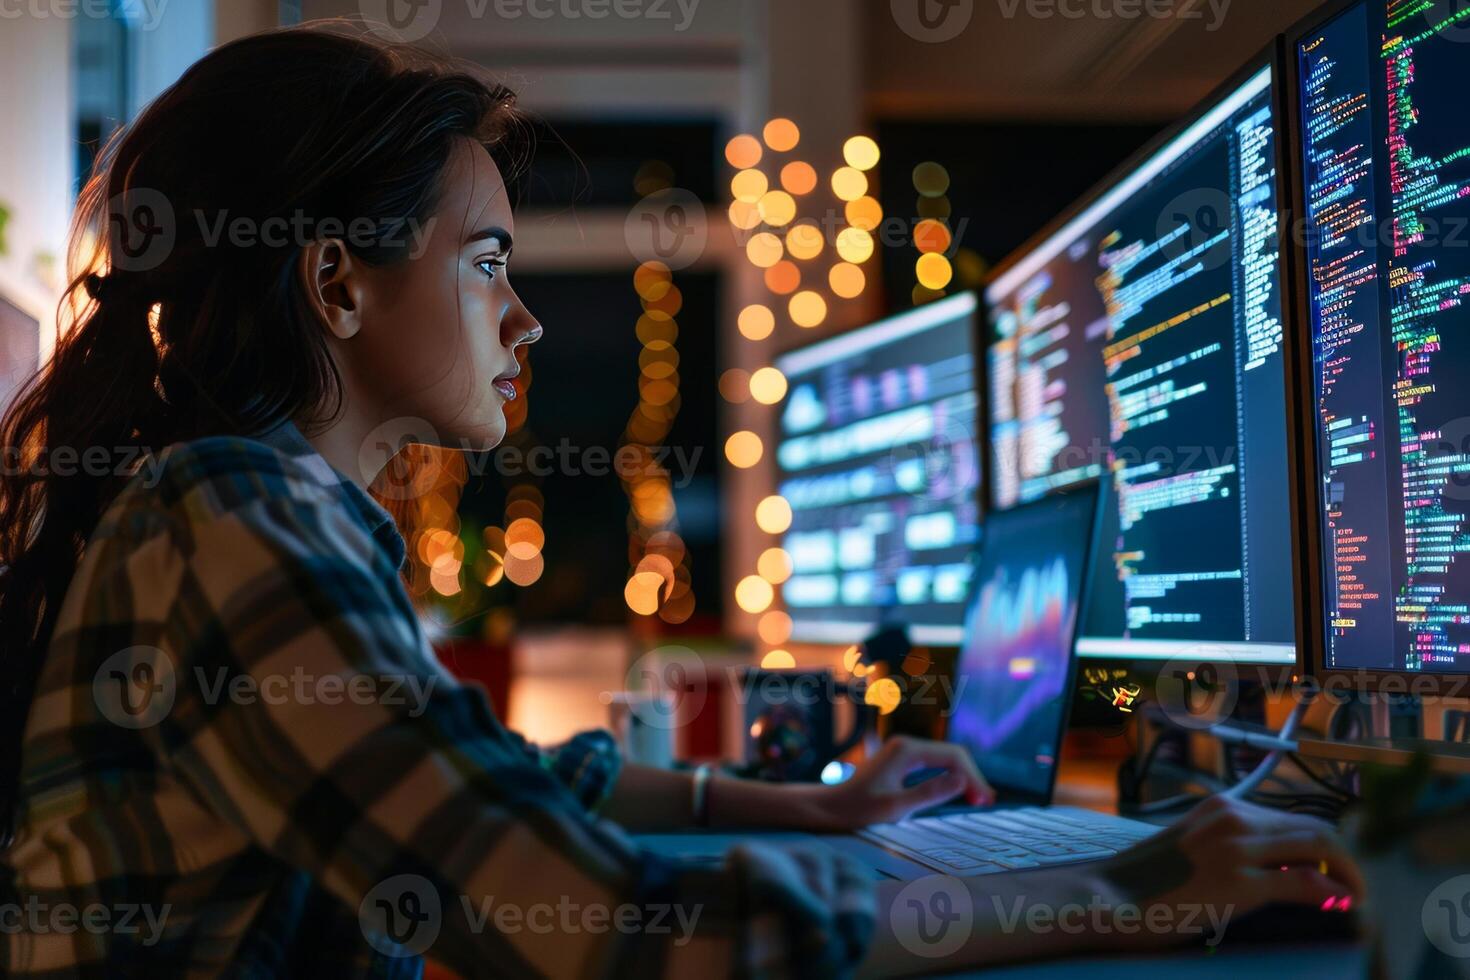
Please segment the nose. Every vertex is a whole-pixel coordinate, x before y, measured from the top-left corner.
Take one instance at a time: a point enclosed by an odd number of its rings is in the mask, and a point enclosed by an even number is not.
[[[544,329],[526,307],[517,297],[514,307],[503,320],[501,326],[502,338],[506,340],[511,349],[536,343],[544,335]]]

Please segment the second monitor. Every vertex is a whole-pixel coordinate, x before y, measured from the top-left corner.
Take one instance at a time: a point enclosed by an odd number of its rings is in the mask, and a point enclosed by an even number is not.
[[[1264,61],[1051,233],[1004,267],[987,290],[994,339],[989,352],[993,504],[1004,508],[1089,478],[1102,477],[1109,490],[1089,613],[1077,648],[1081,656],[1162,659],[1208,650],[1212,659],[1293,664],[1296,639],[1280,261],[1277,92],[1275,62]]]
[[[797,641],[848,644],[864,640],[881,622],[906,625],[914,642],[957,645],[971,571],[971,551],[979,539],[981,466],[974,344],[976,297],[964,293],[794,351],[775,360],[790,384],[781,412],[781,440],[776,451],[781,493],[794,514],[782,544],[792,557],[793,573],[781,590]]]

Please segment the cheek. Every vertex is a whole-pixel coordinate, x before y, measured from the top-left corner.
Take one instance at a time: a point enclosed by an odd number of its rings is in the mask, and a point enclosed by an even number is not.
[[[489,315],[483,291],[451,261],[430,261],[431,255],[407,264],[392,279],[382,283],[380,313],[367,326],[372,339],[374,373],[380,380],[382,393],[392,400],[414,402],[428,398],[435,401],[463,400],[476,384],[476,366],[484,356],[476,349],[473,325]]]

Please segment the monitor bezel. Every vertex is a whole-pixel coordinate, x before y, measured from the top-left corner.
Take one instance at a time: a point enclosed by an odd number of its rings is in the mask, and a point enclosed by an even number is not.
[[[1181,134],[1203,113],[1229,96],[1264,68],[1272,70],[1272,104],[1277,127],[1275,151],[1278,193],[1278,239],[1281,243],[1278,265],[1283,320],[1293,315],[1299,300],[1299,290],[1292,265],[1295,250],[1285,243],[1294,223],[1292,201],[1298,183],[1289,117],[1292,99],[1288,81],[1288,51],[1282,36],[1276,36],[1177,120],[1167,126],[1011,254],[991,271],[980,288],[981,365],[988,395],[990,383],[990,352],[995,340],[989,293],[993,284],[1094,203]],[[1300,438],[1292,418],[1301,399],[1297,387],[1295,328],[1291,323],[1283,323],[1282,370],[1288,420],[1286,439],[1294,483],[1301,480],[1297,447]],[[1296,605],[1294,654],[1292,662],[1243,664],[1245,668],[1275,676],[1298,675],[1306,668],[1303,657],[1305,617],[1299,599]],[[1303,513],[1296,491],[1288,494],[1292,544],[1293,595],[1303,595],[1301,530]],[[997,465],[990,453],[993,435],[989,420],[991,406],[987,397],[985,431],[987,491],[994,489],[990,477]],[[1114,663],[1127,666],[1164,664],[1166,660],[1107,656],[1085,658],[1091,663]],[[992,496],[986,496],[985,512],[1002,511]],[[1084,484],[1086,480],[1049,491],[1058,494]]]
[[[984,369],[985,313],[984,297],[979,289],[967,289],[905,310],[899,310],[850,328],[825,331],[820,336],[780,347],[771,356],[769,363],[775,366],[790,355],[903,318],[917,315],[935,304],[950,303],[963,296],[971,297],[972,306],[968,313],[970,342],[975,355],[974,362],[978,425],[976,449],[980,470],[976,501],[982,538],[984,523],[989,512],[990,450],[989,442],[988,375]],[[932,631],[950,629],[929,624],[908,624],[910,639],[914,646],[943,651],[958,651],[963,641],[948,642],[934,638],[943,635],[957,635],[963,628],[963,603],[961,621],[953,627],[953,633],[941,634]],[[839,649],[861,643],[884,626],[880,618],[851,642],[804,638],[794,615],[783,601],[781,607],[794,621],[790,645],[824,649]],[[774,451],[771,457],[775,485],[779,486],[781,469],[776,457],[782,437],[779,414],[774,424]],[[775,407],[779,410],[785,401],[784,397]]]
[[[1298,563],[1297,574],[1305,580],[1300,592],[1306,636],[1299,650],[1303,673],[1325,689],[1369,693],[1413,688],[1415,694],[1434,697],[1464,697],[1470,674],[1402,670],[1329,668],[1326,663],[1325,589],[1322,533],[1319,520],[1321,495],[1317,477],[1319,459],[1315,415],[1315,356],[1313,352],[1309,273],[1310,263],[1306,246],[1306,192],[1304,171],[1298,165],[1306,146],[1301,134],[1300,68],[1296,49],[1301,40],[1361,4],[1367,4],[1371,15],[1373,0],[1331,0],[1291,26],[1282,38],[1286,63],[1284,84],[1289,92],[1287,125],[1293,169],[1291,212],[1297,216],[1289,243],[1294,278],[1293,345],[1298,351],[1295,407],[1299,476],[1296,497],[1303,517],[1297,530],[1306,559]]]

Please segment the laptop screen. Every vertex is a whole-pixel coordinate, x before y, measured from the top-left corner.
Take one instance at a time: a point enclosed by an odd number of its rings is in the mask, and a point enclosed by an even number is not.
[[[1050,797],[1061,739],[1070,706],[1073,650],[1085,570],[1092,548],[1098,492],[1095,484],[989,516],[976,562],[955,683],[955,709],[950,720],[949,741],[968,746],[989,782],[1004,794],[1008,790],[1031,796]]]

